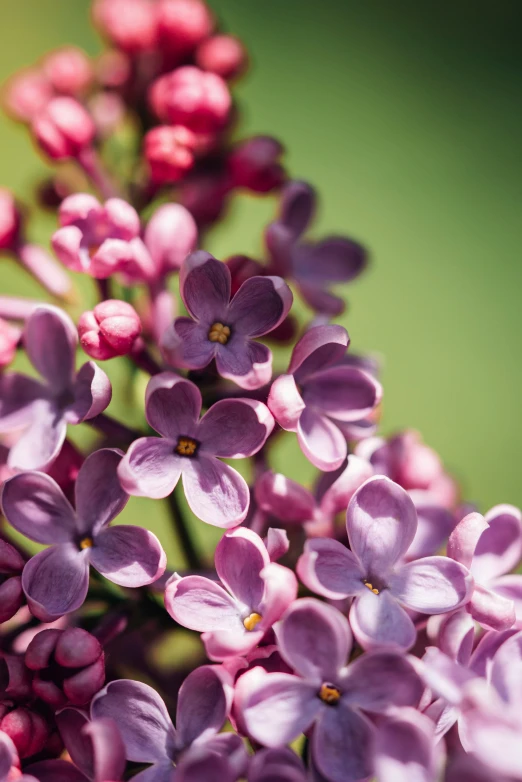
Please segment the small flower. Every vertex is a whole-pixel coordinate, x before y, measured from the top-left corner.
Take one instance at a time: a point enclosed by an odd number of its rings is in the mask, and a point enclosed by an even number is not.
[[[181,126],[162,125],[153,128],[147,132],[144,138],[144,156],[148,164],[152,181],[158,184],[171,183],[182,179],[193,167],[195,163],[195,149],[197,141],[196,137],[188,128]]]
[[[128,355],[141,331],[141,321],[133,307],[126,302],[108,299],[95,306],[93,311],[84,312],[80,318],[78,325],[78,330],[81,346],[88,355],[99,360],[106,360],[117,356]]]
[[[221,527],[231,527],[240,524],[246,516],[249,504],[249,491],[245,480],[233,469],[217,458],[242,458],[253,455],[262,447],[273,427],[274,421],[267,407],[261,402],[245,399],[231,399],[219,401],[198,421],[202,403],[200,390],[192,383],[171,373],[162,373],[150,379],[146,394],[146,413],[148,424],[162,436],[141,438],[134,442],[122,461],[118,470],[122,485],[129,494],[159,499],[167,496],[173,491],[181,475],[188,504],[196,516],[210,524]]]
[[[111,398],[111,386],[108,377],[94,362],[87,362],[75,373],[75,352],[78,341],[76,328],[68,316],[56,307],[45,305],[37,308],[27,320],[23,336],[26,352],[34,368],[43,376],[45,383],[17,373],[5,373],[0,378],[0,431],[7,432],[23,427],[28,427],[10,451],[8,461],[10,467],[21,469],[43,469],[51,464],[57,456],[65,439],[67,424],[78,424],[99,414],[107,407]]]
[[[271,562],[269,554],[260,537],[249,529],[239,528],[224,535],[216,548],[215,565],[221,584],[201,576],[193,575],[181,578],[176,574],[168,582],[165,593],[165,605],[170,615],[181,625],[203,633],[202,637],[208,657],[213,660],[222,660],[231,656],[245,654],[258,645],[268,630],[280,617],[297,596],[297,582],[291,570]]]
[[[411,648],[416,638],[416,631],[412,620],[403,607],[425,614],[439,614],[455,610],[468,600],[473,587],[473,579],[466,567],[446,557],[434,556],[403,564],[403,558],[414,538],[417,526],[416,508],[406,491],[385,477],[376,476],[366,481],[354,494],[348,507],[346,521],[350,550],[336,540],[319,538],[307,541],[304,553],[298,562],[298,573],[302,581],[315,592],[331,599],[340,599],[355,596],[350,612],[350,624],[357,640],[366,649],[381,647]]]
[[[129,499],[118,482],[117,469],[123,454],[117,450],[101,449],[88,456],[79,472],[75,487],[76,506],[74,510],[54,480],[44,473],[28,472],[18,474],[5,483],[2,496],[3,512],[10,524],[20,532],[36,542],[51,545],[31,558],[25,566],[22,576],[22,585],[32,613],[43,621],[51,621],[80,607],[85,600],[88,589],[90,565],[116,584],[129,587],[137,587],[152,583],[163,574],[166,564],[166,557],[156,536],[142,528],[123,525],[109,527],[109,523],[121,512]]]
[[[297,433],[299,445],[307,458],[320,469],[330,471],[340,468],[347,455],[347,446],[343,428],[366,417],[379,403],[382,392],[380,384],[367,372],[356,366],[338,363],[343,359],[349,343],[348,334],[343,327],[335,325],[313,327],[307,331],[294,347],[287,373],[276,378],[271,387],[267,403],[276,420],[283,428]]]

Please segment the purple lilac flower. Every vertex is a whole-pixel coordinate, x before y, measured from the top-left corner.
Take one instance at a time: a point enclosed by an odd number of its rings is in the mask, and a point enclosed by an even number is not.
[[[176,764],[176,780],[186,762],[194,758],[200,759],[203,751],[211,756],[226,756],[236,769],[238,777],[246,765],[246,751],[239,737],[233,733],[218,734],[229,714],[233,695],[233,680],[222,666],[205,665],[193,670],[180,687],[178,696],[175,728],[160,696],[149,685],[129,680],[117,680],[108,684],[94,699],[91,708],[92,719],[111,718],[117,724],[124,742],[127,760],[153,765],[133,779],[137,782],[170,782],[174,764]]]
[[[249,492],[246,482],[239,473],[218,458],[243,458],[253,455],[262,447],[274,425],[273,417],[264,403],[247,399],[230,399],[217,401],[199,421],[202,400],[200,390],[191,382],[171,373],[161,373],[150,379],[146,393],[146,413],[148,424],[162,436],[141,438],[134,442],[122,461],[118,470],[122,485],[129,494],[157,498],[166,497],[172,492],[181,475],[187,501],[194,514],[207,523],[221,527],[231,527],[240,524],[248,514]]]
[[[374,742],[374,766],[378,782],[436,782],[440,777],[445,758],[443,746],[435,741],[433,724],[429,718],[413,708],[402,708],[396,710],[393,715],[381,721],[377,729]]]
[[[484,627],[496,630],[506,630],[517,621],[522,624],[522,575],[506,575],[519,564],[522,554],[522,517],[519,509],[509,505],[499,505],[491,509],[484,517],[474,512],[463,518],[450,536],[447,550],[448,556],[470,568],[475,582],[468,609],[475,620]]]
[[[246,389],[256,389],[270,381],[272,370],[272,355],[268,347],[254,340],[273,330],[283,321],[291,307],[293,298],[290,289],[280,277],[259,276],[247,279],[231,300],[231,275],[228,266],[204,251],[197,251],[189,256],[182,265],[180,273],[180,292],[190,317],[177,317],[163,338],[163,349],[167,360],[172,366],[199,370],[215,359],[218,373]]]
[[[83,364],[79,371],[75,372],[75,352],[78,342],[76,327],[65,313],[56,307],[46,305],[38,307],[28,319],[24,331],[24,343],[26,352],[32,364],[44,379],[45,383],[18,373],[5,373],[0,378],[0,431],[4,432],[26,427],[25,431],[9,452],[8,466],[19,469],[43,469],[51,464],[57,456],[65,440],[67,424],[78,424],[97,415],[107,407],[111,398],[111,385],[107,376],[92,360]]]
[[[354,241],[343,237],[331,236],[317,242],[307,242],[301,240],[303,234],[309,226],[314,216],[316,204],[316,193],[310,185],[304,182],[294,181],[287,184],[282,192],[279,217],[266,230],[265,238],[270,257],[270,267],[275,273],[293,281],[305,301],[313,309],[330,317],[341,314],[345,308],[345,301],[329,291],[330,284],[348,282],[356,278],[366,267],[366,252],[362,246]]]
[[[404,564],[403,559],[415,536],[417,521],[415,506],[406,491],[386,477],[376,476],[371,478],[356,491],[347,509],[347,530],[351,551],[337,541],[329,539],[308,540],[298,564],[298,573],[302,581],[315,592],[331,599],[338,599],[355,596],[350,612],[350,624],[359,643],[366,649],[382,646],[393,646],[408,650],[416,640],[415,626],[405,608],[425,614],[436,614],[454,610],[467,601],[472,590],[473,580],[466,567],[446,557],[434,556]]]
[[[336,609],[310,597],[294,602],[276,629],[278,645],[284,659],[294,670],[296,674],[268,673],[258,666],[240,677],[237,683],[235,705],[248,732],[255,740],[268,747],[283,747],[312,727],[311,748],[313,762],[322,776],[331,782],[348,782],[365,779],[372,774],[371,747],[375,728],[366,714],[380,714],[395,706],[417,705],[422,694],[423,685],[405,655],[390,651],[372,652],[364,655],[350,664],[346,664],[352,645],[352,637],[346,618]]]
[[[167,558],[155,534],[139,527],[123,525],[109,527],[109,523],[122,511],[128,499],[118,480],[117,469],[123,455],[119,450],[101,449],[88,456],[79,472],[75,489],[76,510],[72,507],[54,480],[44,473],[26,472],[18,474],[5,483],[2,495],[3,514],[14,528],[32,540],[50,546],[27,561],[22,576],[22,585],[32,613],[43,621],[51,621],[80,607],[85,600],[88,589],[90,564],[110,581],[123,586],[137,587],[152,583],[164,573]]]
[[[258,645],[272,625],[278,620],[297,596],[297,581],[292,571],[270,561],[269,553],[260,537],[249,529],[239,528],[224,535],[215,550],[215,567],[221,583],[196,575],[191,575],[181,578],[176,574],[168,581],[165,593],[165,605],[172,618],[183,626],[203,633],[202,637],[208,657],[213,660],[223,660],[230,656],[246,654]]]
[[[319,469],[328,471],[340,468],[347,455],[347,446],[343,426],[363,419],[373,411],[380,401],[382,392],[380,384],[368,373],[355,366],[340,364],[349,344],[348,334],[343,327],[335,325],[314,327],[305,333],[294,348],[287,372],[273,382],[268,399],[268,406],[279,424],[285,429],[297,432],[298,442],[305,456]]]

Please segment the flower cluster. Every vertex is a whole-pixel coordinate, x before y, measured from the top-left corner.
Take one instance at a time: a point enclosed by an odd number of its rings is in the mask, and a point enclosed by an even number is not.
[[[382,389],[375,360],[351,353],[349,333],[331,320],[346,306],[343,287],[366,268],[367,253],[358,242],[343,236],[309,239],[318,195],[308,183],[288,178],[281,142],[263,135],[236,142],[231,134],[238,116],[230,86],[247,69],[247,51],[238,39],[223,33],[203,0],[94,0],[92,18],[109,47],[94,61],[72,46],[60,49],[9,81],[4,105],[51,161],[70,161],[37,189],[40,205],[57,213],[51,252],[27,242],[22,211],[9,191],[0,191],[0,248],[14,256],[53,300],[0,296],[0,782],[312,782],[522,780],[522,575],[522,514],[512,505],[497,505],[484,516],[466,502],[438,455],[412,430],[385,437],[378,434]],[[207,231],[225,215],[230,194],[239,189],[276,198],[275,216],[264,232],[264,259],[235,254],[222,262],[204,250]],[[312,488],[271,469],[281,440],[292,440],[316,471]],[[163,526],[159,537],[151,531],[146,510],[158,502],[172,523],[176,559],[167,562]],[[70,270],[93,280],[98,299],[80,307]],[[113,386],[137,406],[130,420],[112,398]],[[222,529],[212,558],[207,554],[206,525]],[[124,154],[110,154],[120,132],[135,138]],[[277,343],[293,343],[289,362],[283,361]],[[129,500],[140,525],[126,524]],[[295,316],[294,295],[300,298],[305,318]]]

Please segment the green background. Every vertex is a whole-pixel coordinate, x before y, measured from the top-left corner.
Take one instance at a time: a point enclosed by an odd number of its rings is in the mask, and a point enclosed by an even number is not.
[[[371,270],[348,290],[350,308],[341,321],[348,327],[354,349],[384,356],[384,432],[410,426],[419,429],[463,483],[465,495],[484,510],[499,501],[522,505],[521,458],[522,454],[520,313],[522,225],[522,178],[520,144],[522,137],[520,3],[500,1],[406,2],[402,0],[282,0],[215,0],[212,4],[226,28],[243,38],[252,54],[253,68],[235,90],[243,112],[242,131],[276,134],[287,147],[290,173],[314,182],[321,195],[321,209],[315,233],[346,232],[368,245],[372,255]],[[101,45],[88,20],[89,0],[2,0],[3,21],[0,42],[0,75],[2,79],[55,46],[73,42],[94,55]],[[234,202],[228,221],[210,235],[205,247],[220,257],[243,252],[257,254],[261,251],[261,230],[274,211],[274,200],[239,197]],[[0,123],[0,182],[26,198],[45,165],[33,154],[26,132],[5,119]],[[295,446],[290,434],[276,460],[279,469],[308,481],[313,472],[303,460],[294,460]],[[161,524],[162,504],[133,499],[126,516]],[[22,291],[23,275],[7,262],[1,266],[2,291]],[[47,238],[55,222],[39,219],[34,228],[36,238]],[[210,545],[215,533],[200,522],[196,533]],[[25,284],[24,291],[37,296],[37,287]]]

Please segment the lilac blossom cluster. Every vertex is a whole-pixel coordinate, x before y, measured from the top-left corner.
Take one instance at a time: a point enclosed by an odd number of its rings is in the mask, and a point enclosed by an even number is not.
[[[40,151],[61,166],[37,190],[41,206],[58,212],[51,252],[27,240],[23,213],[8,190],[0,193],[0,245],[36,279],[53,301],[0,295],[0,467],[2,517],[0,535],[0,782],[360,782],[512,782],[522,779],[522,580],[522,516],[516,507],[499,504],[483,516],[460,496],[460,487],[414,430],[383,438],[378,432],[382,388],[374,359],[350,353],[347,329],[332,322],[345,308],[344,288],[366,268],[366,250],[345,236],[308,239],[318,199],[310,184],[288,178],[280,142],[264,135],[237,141],[231,84],[247,67],[247,53],[240,40],[222,32],[204,0],[94,0],[93,21],[109,46],[94,60],[72,46],[55,51],[8,82],[3,101],[10,115],[26,125]],[[222,262],[204,250],[208,230],[224,216],[231,196],[242,191],[276,198],[277,212],[263,234],[264,258],[236,254]],[[162,502],[168,512],[179,555],[175,571],[142,512],[139,527],[117,520],[132,496]],[[271,468],[279,442],[291,438],[317,473],[312,489]],[[131,426],[110,398],[121,377],[139,408]],[[69,270],[91,279],[97,300],[81,310]],[[208,524],[223,530],[211,560],[197,543]],[[135,137],[123,163],[110,146],[122,131]],[[294,345],[287,364],[272,348]],[[90,429],[89,448],[75,434]],[[243,460],[239,471],[228,460]]]

